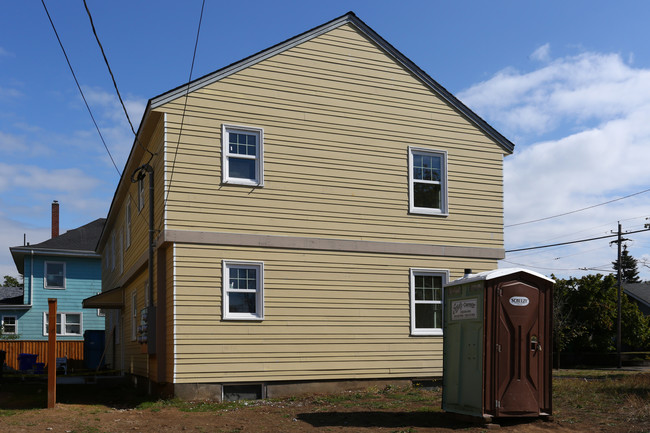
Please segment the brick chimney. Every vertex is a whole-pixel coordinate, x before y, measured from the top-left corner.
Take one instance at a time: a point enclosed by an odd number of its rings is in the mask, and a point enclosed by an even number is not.
[[[59,204],[57,200],[52,201],[51,214],[51,237],[54,238],[59,236]]]

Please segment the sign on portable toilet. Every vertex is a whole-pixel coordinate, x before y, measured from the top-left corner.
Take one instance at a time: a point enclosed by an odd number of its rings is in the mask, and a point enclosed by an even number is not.
[[[450,413],[490,420],[494,417],[527,417],[550,416],[552,409],[552,390],[551,386],[552,362],[552,302],[553,280],[533,271],[517,268],[496,270],[467,275],[444,286],[443,335],[443,410]]]

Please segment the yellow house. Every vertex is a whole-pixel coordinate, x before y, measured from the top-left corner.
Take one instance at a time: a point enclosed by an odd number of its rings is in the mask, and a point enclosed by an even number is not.
[[[465,268],[478,272],[496,268],[503,255],[503,157],[513,151],[513,145],[352,13],[347,14],[150,100],[121,180],[113,199],[98,249],[103,259],[103,293],[85,300],[85,306],[107,308],[107,364],[160,391],[184,398],[231,398],[248,394],[270,396],[386,381],[425,380],[442,376],[442,284],[462,276]]]

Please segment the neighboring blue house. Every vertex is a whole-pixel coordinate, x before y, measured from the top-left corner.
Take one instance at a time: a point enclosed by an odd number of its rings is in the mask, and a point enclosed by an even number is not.
[[[103,313],[96,309],[82,309],[82,300],[101,292],[101,256],[95,253],[95,248],[105,222],[102,218],[58,236],[58,202],[53,202],[52,238],[39,244],[11,247],[10,250],[18,270],[24,277],[24,290],[22,294],[22,304],[0,304],[0,314],[5,334],[12,332],[19,335],[19,340],[47,340],[47,326],[48,298],[57,298],[57,339],[62,341],[83,340],[85,330],[104,330],[105,320]]]

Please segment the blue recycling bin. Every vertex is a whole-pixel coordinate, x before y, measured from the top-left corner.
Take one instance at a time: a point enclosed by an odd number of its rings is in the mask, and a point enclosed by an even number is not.
[[[34,369],[34,365],[38,356],[38,355],[34,354],[30,354],[22,353],[18,355],[19,366],[19,370],[24,372]]]

